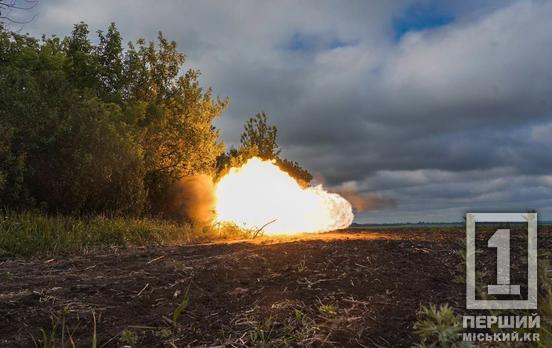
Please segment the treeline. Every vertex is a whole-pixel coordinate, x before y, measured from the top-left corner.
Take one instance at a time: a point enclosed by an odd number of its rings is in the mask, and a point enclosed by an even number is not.
[[[276,139],[276,128],[267,124],[265,114],[260,114],[247,123],[241,146],[226,153],[213,122],[226,108],[228,100],[213,97],[211,89],[202,89],[198,82],[199,70],[181,70],[186,57],[176,49],[175,41],[169,41],[160,33],[156,42],[147,42],[141,39],[123,46],[121,35],[113,23],[106,32],[98,31],[96,43],[91,43],[88,26],[81,22],[75,26],[70,36],[62,38],[44,36],[40,39],[0,29],[0,207],[21,210],[32,208],[66,214],[93,214],[128,215],[155,214],[162,212],[165,194],[169,186],[181,177],[199,174],[219,175],[233,165],[255,155],[276,159],[281,166],[298,178],[309,182],[311,176],[294,162],[280,159]],[[271,154],[265,151],[268,145],[273,147]]]

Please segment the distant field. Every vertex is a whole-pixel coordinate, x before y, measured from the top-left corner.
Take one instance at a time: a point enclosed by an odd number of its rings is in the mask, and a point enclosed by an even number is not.
[[[464,228],[465,225],[464,222],[458,222],[456,223],[401,223],[379,224],[354,224],[348,228],[352,230],[373,229],[402,229],[435,228],[453,228],[451,229],[460,228]],[[552,221],[539,221],[538,224],[540,226],[552,226]],[[483,223],[487,225],[493,225],[488,223]]]
[[[462,223],[419,223],[421,224],[413,223],[396,223],[391,224],[364,224],[358,225],[354,224],[347,229],[395,229],[400,228],[398,229],[409,228],[457,228],[465,225]]]

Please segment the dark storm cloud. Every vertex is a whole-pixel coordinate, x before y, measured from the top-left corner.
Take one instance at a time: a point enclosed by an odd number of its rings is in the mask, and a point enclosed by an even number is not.
[[[323,175],[330,186],[354,185],[361,194],[400,204],[383,204],[377,208],[391,208],[359,214],[358,221],[460,220],[463,211],[477,209],[539,208],[546,214],[552,214],[550,164],[552,125],[552,21],[552,3],[541,1],[464,1],[451,2],[421,1],[376,2],[292,1],[265,2],[259,1],[164,1],[153,4],[146,1],[59,1],[41,1],[37,19],[25,28],[35,34],[48,33],[66,34],[72,24],[84,19],[94,30],[105,28],[110,21],[116,21],[126,39],[153,38],[160,29],[188,55],[188,67],[201,68],[203,85],[212,86],[216,94],[231,97],[231,107],[217,123],[227,144],[236,144],[244,121],[257,112],[264,110],[279,128],[284,155]]]

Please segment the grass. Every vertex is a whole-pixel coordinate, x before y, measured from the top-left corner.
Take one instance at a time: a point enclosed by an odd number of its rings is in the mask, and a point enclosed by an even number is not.
[[[321,305],[319,308],[319,312],[323,315],[327,317],[331,317],[336,315],[337,313],[337,309],[334,305],[330,305],[326,304],[327,305]]]
[[[453,348],[472,347],[474,346],[467,342],[462,342],[461,337],[462,328],[461,319],[447,303],[438,308],[433,305],[422,307],[417,314],[418,321],[414,324],[414,332],[421,338],[421,342],[415,345],[414,348],[437,347],[449,347]]]
[[[70,252],[87,252],[100,248],[115,247],[188,244],[223,238],[244,238],[250,234],[234,226],[227,225],[198,227],[185,223],[178,223],[162,220],[143,218],[109,218],[102,216],[83,218],[59,215],[49,215],[33,212],[16,213],[12,212],[4,212],[0,218],[0,257],[5,256],[55,255]]]
[[[190,285],[188,285],[188,286],[183,297],[183,299],[177,308],[173,311],[172,321],[176,324],[182,313],[188,306],[189,304],[189,291]]]
[[[121,333],[119,338],[119,342],[125,346],[128,346],[133,347],[137,346],[139,342],[139,338],[138,334],[134,331],[129,329],[124,329]]]
[[[66,347],[77,348],[73,335],[81,325],[81,318],[77,316],[70,319],[69,321],[67,317],[70,313],[70,309],[67,305],[60,313],[51,313],[51,327],[47,329],[42,328],[38,329],[42,337],[37,339],[30,334],[35,348],[64,348]],[[98,348],[97,325],[96,316],[94,311],[91,312],[92,322],[92,334],[90,346],[92,348]],[[60,333],[59,326],[61,326],[61,331]],[[124,332],[120,334],[123,337]]]

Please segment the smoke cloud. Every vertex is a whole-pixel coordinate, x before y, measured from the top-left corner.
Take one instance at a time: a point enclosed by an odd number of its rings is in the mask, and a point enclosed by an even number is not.
[[[381,196],[381,195],[373,193],[359,193],[356,184],[352,183],[346,183],[337,187],[336,191],[342,196],[350,202],[355,212],[361,212],[367,210],[379,210],[389,208],[395,208],[399,205],[395,199]]]
[[[195,175],[197,176],[184,177],[172,185],[167,194],[167,209],[166,213],[171,217],[178,220],[188,220],[195,224],[200,225],[208,224],[215,218],[215,196],[214,191],[215,187],[211,177],[204,175]]]
[[[356,192],[340,192],[340,196],[341,195],[350,202],[353,208],[357,212],[361,212],[367,210],[379,210],[387,208],[394,208],[398,206],[398,202],[394,199],[381,196],[377,194],[360,194]]]
[[[398,200],[388,197],[384,197],[379,194],[373,193],[360,193],[356,182],[346,182],[333,188],[331,189],[346,199],[351,205],[356,213],[367,211],[383,210],[389,208],[395,208],[399,206]],[[321,174],[317,173],[314,176],[313,183],[325,185],[326,180]]]

